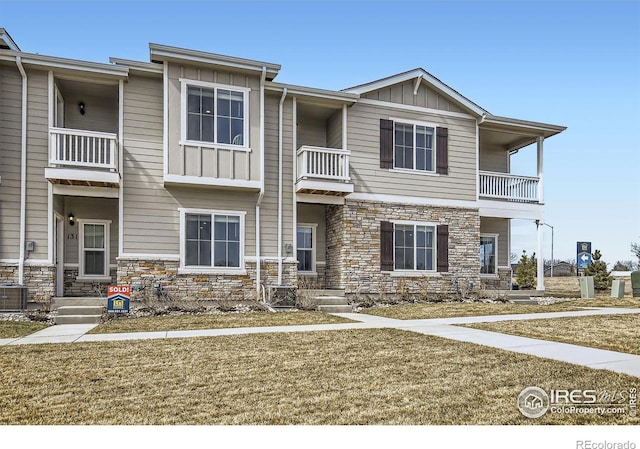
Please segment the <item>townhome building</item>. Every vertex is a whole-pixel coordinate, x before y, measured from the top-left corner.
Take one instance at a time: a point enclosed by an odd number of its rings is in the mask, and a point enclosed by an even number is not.
[[[538,289],[544,290],[542,222],[544,216],[543,157],[544,140],[563,131],[565,127],[493,115],[421,68],[336,91],[275,82],[281,67],[277,64],[151,43],[149,62],[111,58],[107,64],[22,52],[5,29],[0,29],[0,282],[27,286],[30,301],[46,307],[55,298],[104,295],[107,285],[131,285],[133,299],[150,291],[166,293],[177,299],[216,300],[264,300],[275,287],[313,286],[318,289],[341,289],[348,297],[360,294],[450,295],[458,291],[511,287],[510,247],[512,219],[537,221]],[[510,174],[510,157],[519,150],[537,153],[536,177]]]

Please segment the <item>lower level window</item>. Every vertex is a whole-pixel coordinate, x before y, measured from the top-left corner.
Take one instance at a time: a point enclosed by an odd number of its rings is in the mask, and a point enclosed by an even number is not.
[[[496,265],[497,258],[496,257],[497,237],[495,236],[482,235],[480,239],[480,274],[497,274]]]
[[[108,250],[109,244],[109,223],[105,222],[80,222],[80,276],[108,276],[108,262],[109,254]]]
[[[243,258],[242,241],[242,226],[243,216],[227,213],[185,213],[184,220],[184,263],[185,267],[222,268],[241,268],[241,262]]]
[[[424,271],[435,270],[435,260],[434,241],[435,227],[415,224],[395,224],[394,233],[394,266],[395,270],[419,270]]]
[[[297,251],[298,271],[305,272],[313,272],[314,268],[313,251],[314,251],[313,240],[313,226],[305,225],[299,225],[297,228]]]

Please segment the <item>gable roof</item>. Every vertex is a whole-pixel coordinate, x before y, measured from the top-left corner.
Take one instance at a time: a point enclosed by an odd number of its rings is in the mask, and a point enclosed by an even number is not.
[[[434,88],[450,98],[477,116],[489,115],[488,111],[484,109],[435,77],[422,68],[415,69],[363,84],[345,89],[343,89],[343,92],[359,94],[360,95],[387,87],[413,79],[418,83],[425,82]]]
[[[14,51],[18,52],[21,51],[19,47],[4,28],[0,28],[0,48]]]

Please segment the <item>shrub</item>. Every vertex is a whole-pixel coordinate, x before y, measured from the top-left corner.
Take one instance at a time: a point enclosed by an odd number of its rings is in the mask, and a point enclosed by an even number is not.
[[[524,289],[525,290],[534,288],[536,281],[536,275],[537,263],[534,252],[530,257],[526,255],[526,250],[523,250],[523,253],[520,259],[516,273],[516,281],[520,289]]]
[[[607,271],[607,266],[605,262],[600,260],[602,255],[598,249],[592,255],[592,262],[585,268],[584,273],[585,276],[593,276],[594,280],[594,290],[605,290],[611,287],[612,282],[612,278],[609,271]]]

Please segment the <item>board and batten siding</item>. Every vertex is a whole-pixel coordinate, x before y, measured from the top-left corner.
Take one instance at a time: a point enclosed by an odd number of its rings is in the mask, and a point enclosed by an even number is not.
[[[27,137],[27,166],[26,231],[26,241],[35,241],[35,250],[27,254],[28,259],[48,259],[48,181],[44,176],[43,167],[48,167],[48,72],[37,70],[27,70],[28,84]]]
[[[259,112],[260,90],[260,81],[258,76],[239,74],[166,62],[168,66],[168,101],[169,105],[168,124],[169,160],[168,173],[174,175],[258,181],[260,176],[260,119]],[[251,89],[248,96],[249,106],[249,142],[250,152],[217,148],[181,145],[181,121],[183,112],[181,106],[181,85],[180,78],[231,86],[236,86]]]
[[[426,83],[422,81],[415,96],[414,94],[415,80],[411,80],[364,94],[363,98],[407,105],[460,113],[465,112],[462,108],[442,95],[432,88],[425,84]]]
[[[509,234],[510,220],[501,218],[481,217],[480,222],[480,234],[498,234],[498,255],[497,266],[510,266],[509,243]]]
[[[21,99],[22,79],[16,67],[0,65],[0,214],[0,259],[19,259],[20,198],[21,135]]]
[[[350,174],[356,193],[389,194],[415,197],[476,201],[476,131],[475,120],[427,112],[423,113],[390,109],[359,103],[348,109],[348,143],[347,148],[351,150],[351,160]],[[434,175],[417,172],[397,171],[380,168],[380,120],[389,118],[422,121],[448,128],[448,175]]]

